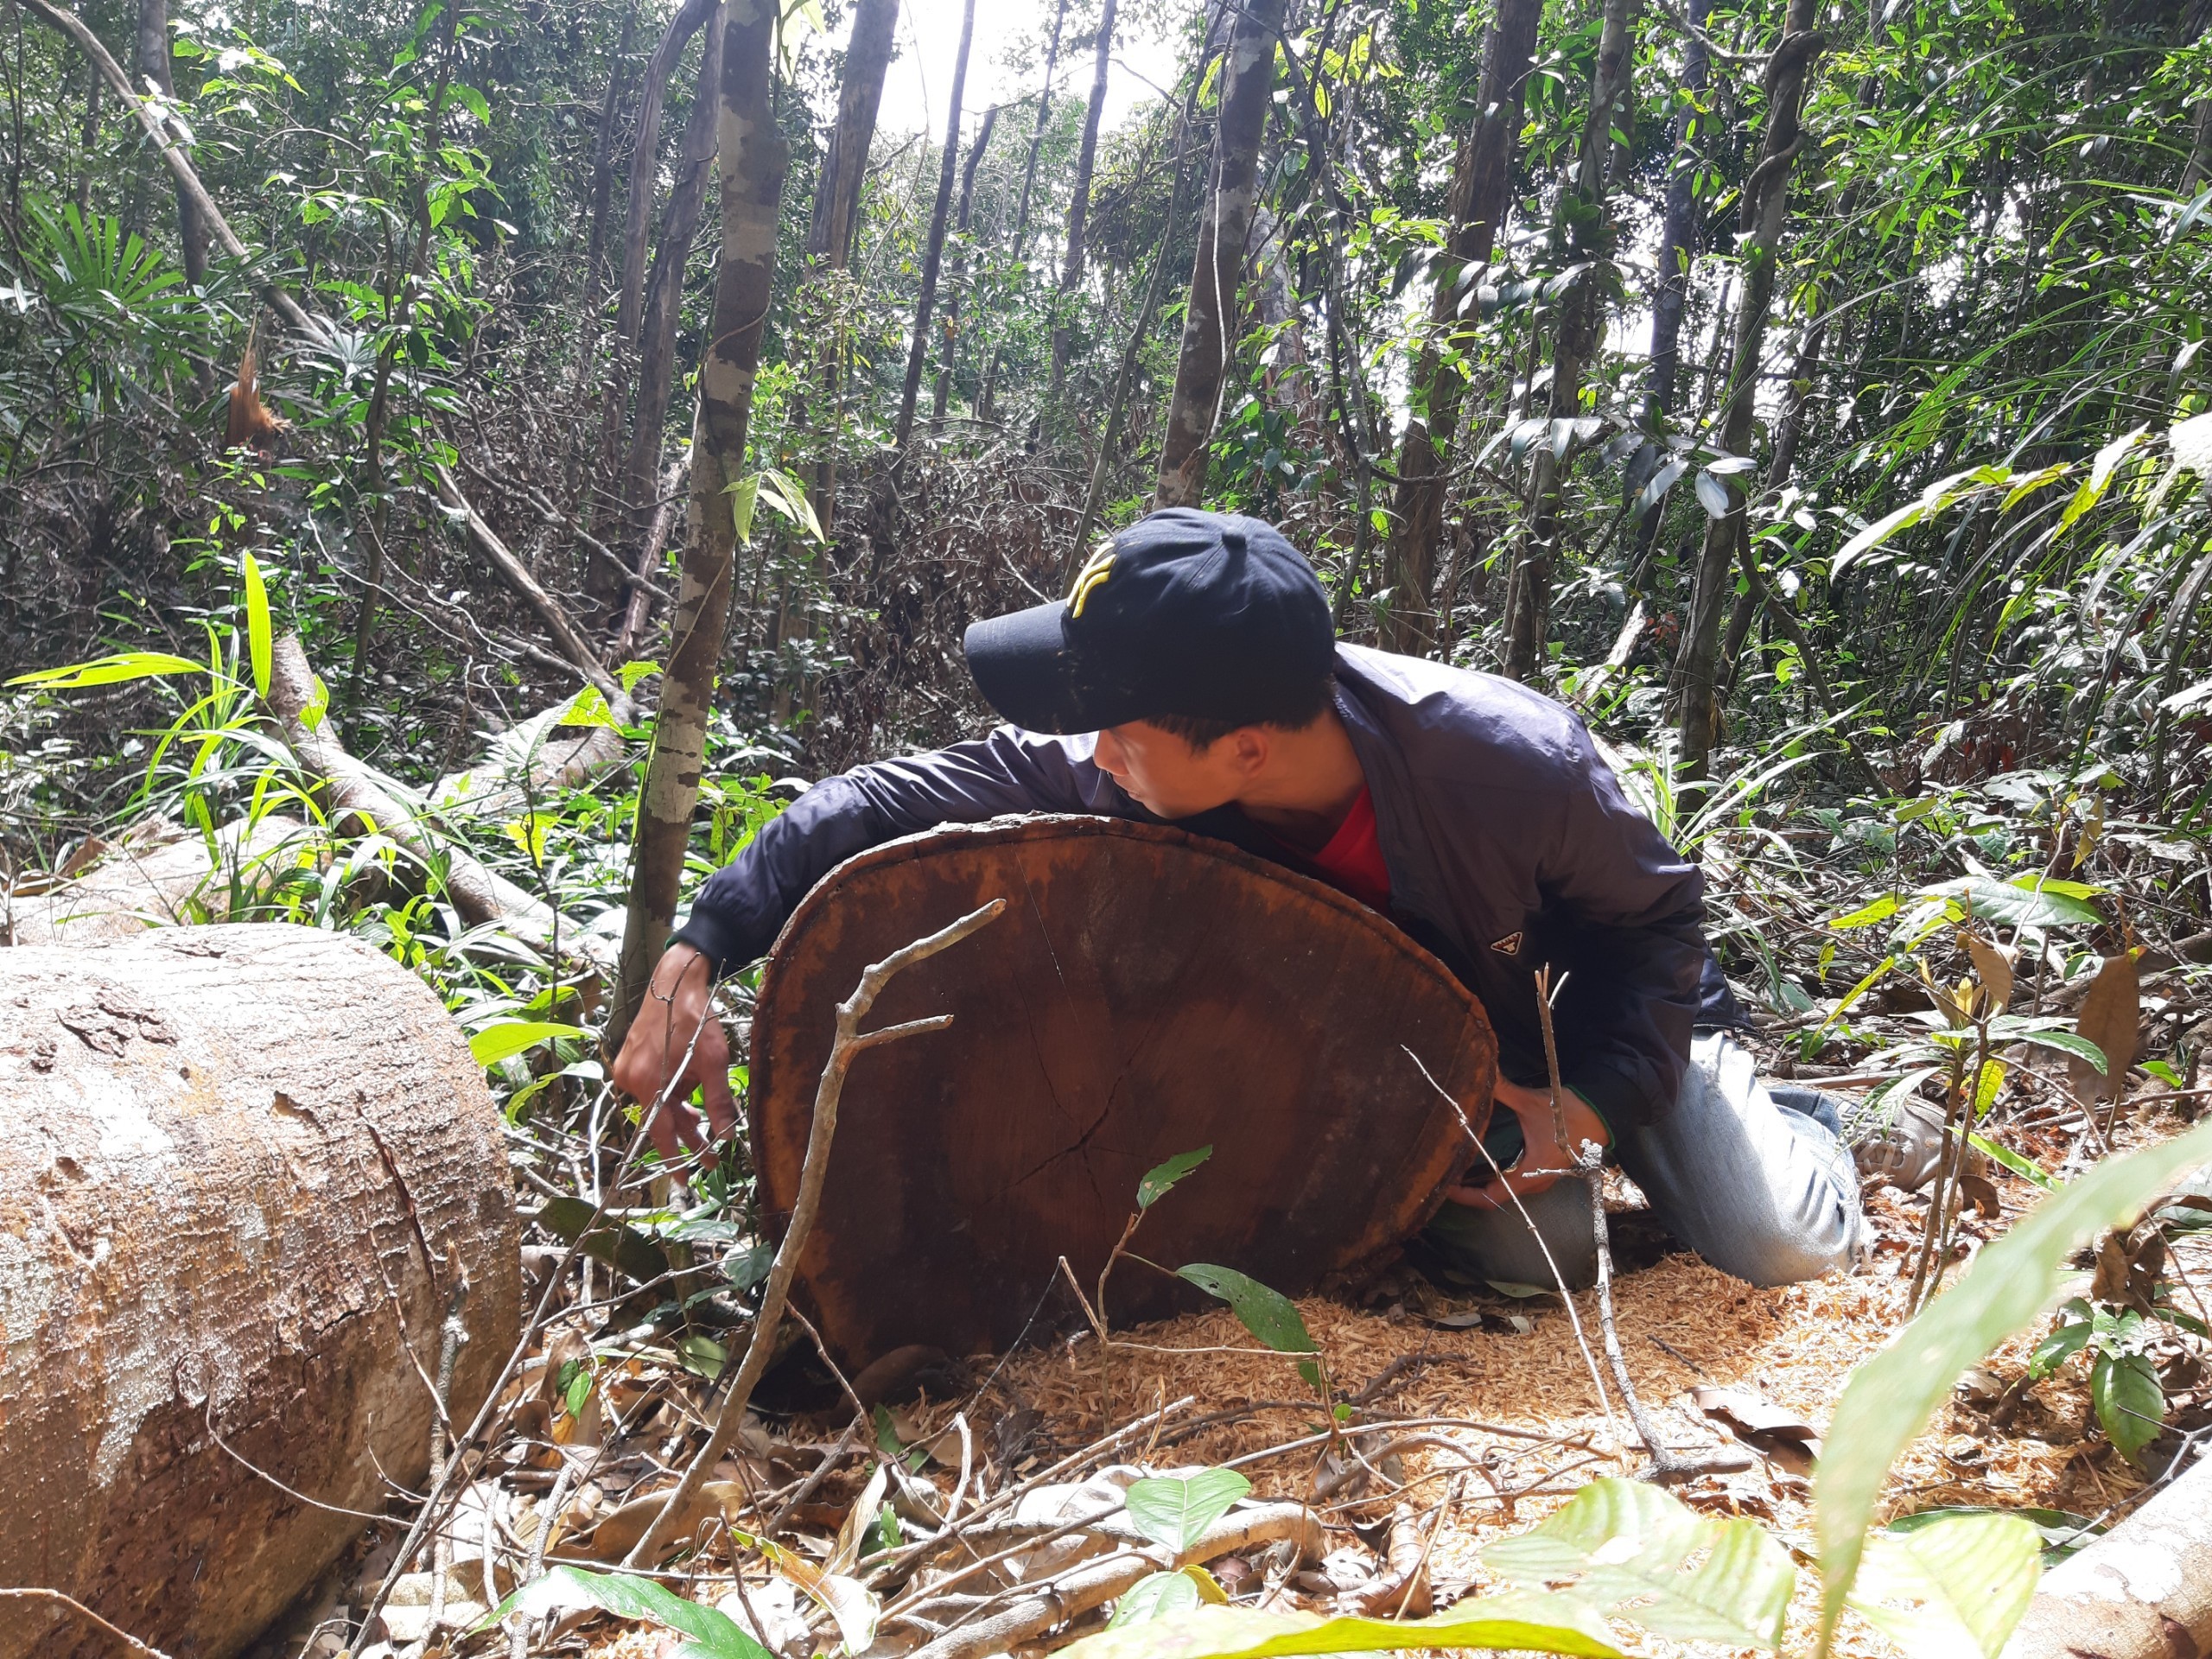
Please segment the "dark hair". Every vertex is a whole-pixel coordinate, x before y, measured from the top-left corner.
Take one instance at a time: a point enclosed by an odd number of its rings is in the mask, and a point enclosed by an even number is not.
[[[1210,716],[1166,714],[1151,716],[1147,722],[1182,739],[1195,753],[1203,751],[1230,733],[1246,727],[1259,725],[1302,730],[1318,720],[1332,703],[1336,683],[1332,672],[1301,688],[1294,695],[1287,694],[1270,699],[1270,706],[1243,711],[1244,718],[1230,719]]]

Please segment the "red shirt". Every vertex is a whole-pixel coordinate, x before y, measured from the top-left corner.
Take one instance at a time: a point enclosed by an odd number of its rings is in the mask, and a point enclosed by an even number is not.
[[[1378,912],[1388,909],[1390,893],[1389,878],[1380,844],[1376,817],[1370,791],[1363,785],[1345,818],[1323,849],[1305,856],[1323,880]]]

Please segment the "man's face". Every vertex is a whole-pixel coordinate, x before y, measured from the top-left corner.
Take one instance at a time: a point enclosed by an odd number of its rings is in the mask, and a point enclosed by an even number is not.
[[[1239,798],[1264,754],[1257,753],[1262,741],[1253,728],[1232,732],[1203,750],[1195,750],[1181,737],[1145,721],[1134,721],[1100,731],[1096,735],[1096,760],[1123,790],[1154,813],[1166,819],[1185,818],[1217,808]]]

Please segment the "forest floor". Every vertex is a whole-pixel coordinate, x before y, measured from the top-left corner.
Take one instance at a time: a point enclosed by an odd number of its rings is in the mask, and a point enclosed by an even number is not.
[[[969,1364],[975,1373],[957,1397],[911,1399],[862,1424],[849,1408],[748,1421],[740,1452],[718,1470],[748,1493],[730,1515],[742,1527],[793,1498],[783,1537],[817,1562],[830,1558],[862,1501],[875,1442],[891,1432],[939,1497],[963,1476],[957,1419],[965,1417],[976,1492],[1004,1492],[1074,1453],[1073,1481],[1119,1460],[1160,1471],[1237,1463],[1258,1497],[1310,1503],[1328,1529],[1329,1555],[1317,1567],[1258,1564],[1239,1599],[1319,1611],[1347,1611],[1385,1574],[1384,1537],[1395,1509],[1421,1531],[1436,1606],[1498,1586],[1478,1560],[1483,1547],[1538,1522],[1592,1477],[1633,1474],[1644,1460],[1616,1402],[1608,1412],[1557,1293],[1518,1299],[1436,1282],[1402,1265],[1352,1300],[1315,1296],[1299,1306],[1339,1389],[1360,1403],[1353,1432],[1370,1468],[1326,1459],[1319,1406],[1284,1357],[1259,1352],[1226,1308],[1121,1332],[1104,1399],[1096,1342],[1084,1335]],[[1925,1201],[1882,1187],[1867,1196],[1873,1251],[1857,1273],[1773,1290],[1755,1289],[1665,1245],[1643,1214],[1617,1217],[1626,1269],[1617,1285],[1618,1331],[1638,1390],[1680,1450],[1740,1441],[1758,1454],[1751,1467],[1675,1489],[1706,1514],[1755,1516],[1789,1545],[1802,1568],[1784,1654],[1809,1655],[1816,1611],[1808,1470],[1847,1375],[1902,1328]],[[523,1411],[484,1469],[457,1533],[456,1597],[480,1570],[461,1559],[486,1511],[518,1547],[526,1542],[564,1461],[573,1469],[549,1561],[610,1562],[606,1518],[665,1486],[700,1423],[706,1388],[647,1345],[622,1360],[600,1336],[606,1412]],[[1989,1355],[1891,1471],[1885,1518],[1953,1505],[2056,1510],[2094,1519],[2121,1510],[2146,1478],[2094,1431],[2082,1363],[2018,1388],[2038,1327]],[[681,1585],[690,1597],[737,1613],[736,1571],[755,1607],[779,1606],[788,1635],[810,1611],[747,1549],[736,1559],[710,1524]],[[668,1659],[680,1642],[656,1627],[574,1613],[544,1629],[529,1651],[605,1659]],[[2151,1092],[2117,1114],[2114,1149],[2163,1140],[2184,1126],[2181,1109]],[[2051,1170],[2082,1154],[2079,1118],[2006,1132],[2012,1147]],[[2036,1201],[2034,1184],[1997,1170],[2000,1215],[1962,1224],[1969,1256]],[[586,1351],[574,1322],[555,1324],[522,1392],[543,1395],[564,1357]],[[2212,1287],[2212,1245],[2192,1235],[2176,1245],[2174,1274],[2188,1295]],[[1838,1652],[1866,1659],[1897,1651],[1865,1623],[1848,1617]],[[1109,1452],[1097,1446],[1106,1428],[1165,1411],[1155,1427]],[[2172,1394],[2170,1426],[2196,1427],[2202,1389]],[[1094,1612],[1020,1655],[1041,1654],[1101,1624]],[[365,1596],[377,1569],[371,1559],[326,1603]],[[1592,1349],[1598,1342],[1598,1300],[1589,1292],[1575,1300]],[[488,1632],[444,1651],[504,1652],[506,1638]],[[920,1644],[889,1624],[874,1654]],[[1687,1651],[1639,1635],[1629,1649],[1656,1656]],[[1243,1562],[1215,1564],[1234,1589]],[[836,1631],[822,1629],[810,1651],[835,1646]],[[1637,1211],[1633,1189],[1618,1189],[1616,1204]]]

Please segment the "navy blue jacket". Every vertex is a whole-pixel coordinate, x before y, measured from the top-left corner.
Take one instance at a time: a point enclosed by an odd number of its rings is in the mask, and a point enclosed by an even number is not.
[[[1564,984],[1554,1015],[1563,1077],[1615,1127],[1655,1122],[1673,1106],[1696,1025],[1735,1023],[1737,1015],[1703,932],[1702,877],[1629,802],[1575,714],[1510,680],[1342,644],[1336,654],[1337,703],[1369,784],[1390,881],[1392,919],[1441,957],[1482,1001],[1500,1038],[1502,1069],[1518,1081],[1540,1086],[1545,1075],[1533,973],[1547,962]],[[981,741],[861,766],[811,787],[705,884],[679,934],[727,973],[765,954],[800,899],[833,865],[868,847],[941,823],[1037,811],[1089,813],[1159,823],[1094,763],[1091,736],[1052,737],[1001,726]],[[1180,822],[1182,827],[1314,873],[1233,806]]]

